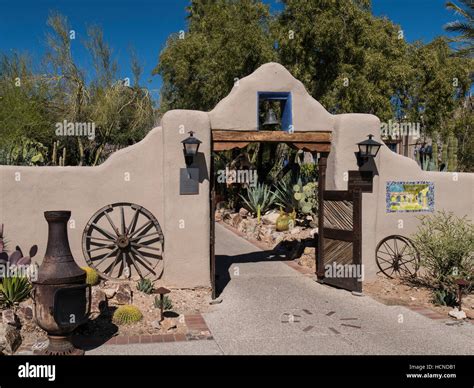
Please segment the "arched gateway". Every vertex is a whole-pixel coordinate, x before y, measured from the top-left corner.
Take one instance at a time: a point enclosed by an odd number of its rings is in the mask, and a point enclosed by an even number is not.
[[[375,141],[381,142],[380,120],[371,114],[347,114],[333,115],[307,93],[302,83],[297,80],[280,64],[269,62],[235,84],[231,92],[211,112],[172,110],[163,115],[161,126],[153,129],[141,142],[116,152],[102,165],[95,167],[34,167],[0,166],[0,223],[4,223],[11,243],[19,246],[39,245],[39,257],[45,254],[47,231],[43,211],[65,209],[72,211],[69,234],[73,256],[80,262],[87,260],[104,271],[113,267],[112,276],[139,276],[141,270],[161,278],[166,286],[182,288],[213,285],[213,223],[211,219],[212,167],[211,152],[245,146],[252,141],[284,142],[313,153],[319,159],[320,177],[319,191],[320,207],[317,276],[324,282],[353,290],[361,290],[362,284],[357,278],[358,272],[336,272],[336,266],[350,264],[362,269],[366,279],[374,277],[377,271],[375,252],[379,242],[391,235],[408,236],[416,230],[420,214],[444,209],[473,218],[474,174],[430,172],[422,171],[415,161],[394,153],[384,144],[372,162],[359,168],[357,144],[373,133]],[[258,111],[261,101],[269,99],[281,101],[283,131],[261,131],[258,124]],[[187,170],[181,142],[190,130],[201,142],[198,155]],[[420,196],[412,196],[417,206],[405,206],[397,199],[408,185],[420,185]],[[95,244],[86,243],[95,238]]]

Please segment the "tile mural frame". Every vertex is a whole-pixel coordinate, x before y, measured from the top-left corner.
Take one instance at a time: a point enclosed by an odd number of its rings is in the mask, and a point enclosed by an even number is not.
[[[386,213],[427,213],[434,212],[435,193],[434,182],[426,181],[386,181]],[[391,201],[389,188],[395,184],[400,185],[411,184],[409,185],[418,184],[424,184],[428,186],[428,191],[427,195],[428,199],[428,209],[406,209],[399,209],[395,210],[391,209]]]

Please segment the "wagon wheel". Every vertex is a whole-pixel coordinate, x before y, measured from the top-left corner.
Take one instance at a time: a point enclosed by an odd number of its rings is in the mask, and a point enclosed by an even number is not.
[[[389,278],[400,277],[415,276],[419,266],[419,255],[412,241],[406,237],[397,235],[391,235],[380,241],[376,249],[376,262],[381,272]]]
[[[158,279],[163,274],[163,263],[164,237],[160,225],[151,212],[141,206],[130,203],[115,203],[101,208],[91,217],[84,230],[82,242],[84,256],[88,265],[96,269],[103,278],[110,279],[148,278],[152,280]]]

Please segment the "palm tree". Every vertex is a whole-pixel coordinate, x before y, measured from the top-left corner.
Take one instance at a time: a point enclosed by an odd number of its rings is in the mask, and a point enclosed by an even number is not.
[[[462,46],[458,51],[459,55],[467,56],[471,57],[474,53],[474,0],[459,0],[461,4],[460,6],[452,2],[447,2],[446,5],[447,8],[462,16],[466,20],[456,20],[445,25],[445,29],[450,32],[454,32],[460,35],[452,41],[460,42]]]

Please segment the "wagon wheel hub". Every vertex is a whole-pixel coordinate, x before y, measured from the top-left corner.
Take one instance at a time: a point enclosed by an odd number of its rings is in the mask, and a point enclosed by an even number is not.
[[[130,241],[127,235],[120,235],[117,239],[117,244],[119,248],[123,249],[127,248],[130,244]]]

